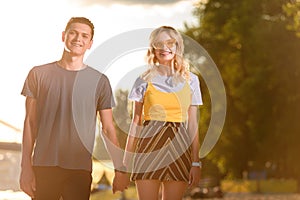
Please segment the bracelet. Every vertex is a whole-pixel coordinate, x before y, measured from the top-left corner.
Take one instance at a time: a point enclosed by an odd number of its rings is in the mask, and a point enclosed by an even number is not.
[[[202,162],[200,161],[198,162],[192,162],[192,167],[198,167],[202,168]]]

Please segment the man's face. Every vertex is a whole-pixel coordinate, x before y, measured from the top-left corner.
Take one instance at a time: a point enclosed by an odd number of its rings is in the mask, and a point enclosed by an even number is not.
[[[87,49],[90,49],[93,42],[91,39],[92,35],[91,34],[91,29],[88,25],[80,23],[72,23],[69,29],[64,32],[63,33],[62,37],[63,41],[65,44],[65,50],[72,54],[77,56],[84,55]]]

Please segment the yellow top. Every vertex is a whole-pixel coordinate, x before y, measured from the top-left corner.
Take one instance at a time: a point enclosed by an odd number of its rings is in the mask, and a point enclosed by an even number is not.
[[[187,118],[188,109],[191,103],[191,91],[188,82],[185,83],[184,87],[180,90],[176,92],[162,92],[155,88],[151,82],[149,82],[145,93],[144,100],[144,120],[170,121],[171,122],[186,122]]]

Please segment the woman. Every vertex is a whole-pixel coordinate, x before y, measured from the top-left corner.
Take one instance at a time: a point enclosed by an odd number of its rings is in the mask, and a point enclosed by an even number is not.
[[[150,68],[136,80],[129,96],[130,100],[134,101],[134,110],[132,122],[126,146],[126,152],[124,162],[127,168],[132,168],[131,180],[135,181],[139,199],[142,200],[154,200],[159,198],[160,186],[163,200],[171,199],[174,200],[182,198],[188,186],[194,186],[198,184],[200,177],[201,163],[199,159],[199,151],[198,122],[197,117],[198,105],[202,105],[202,101],[198,77],[189,71],[189,67],[183,56],[184,47],[181,35],[174,28],[167,26],[163,26],[154,30],[150,36],[150,46],[147,53],[147,61]],[[130,152],[134,152],[134,157],[132,163],[130,157]]]

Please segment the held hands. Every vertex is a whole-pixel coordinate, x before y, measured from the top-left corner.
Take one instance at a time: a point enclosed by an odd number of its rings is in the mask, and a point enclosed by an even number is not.
[[[194,167],[191,167],[189,178],[189,187],[193,187],[198,185],[200,180],[201,174],[201,168],[199,167],[192,166]]]
[[[118,191],[122,192],[126,189],[127,189],[130,183],[130,181],[129,176],[127,172],[119,171],[115,171],[115,176],[113,180],[112,186],[112,190],[114,194],[115,193]]]
[[[36,189],[36,185],[34,173],[32,167],[26,166],[28,167],[23,167],[21,171],[20,180],[20,186],[21,190],[22,190],[28,195],[32,198],[34,198],[34,193]]]

